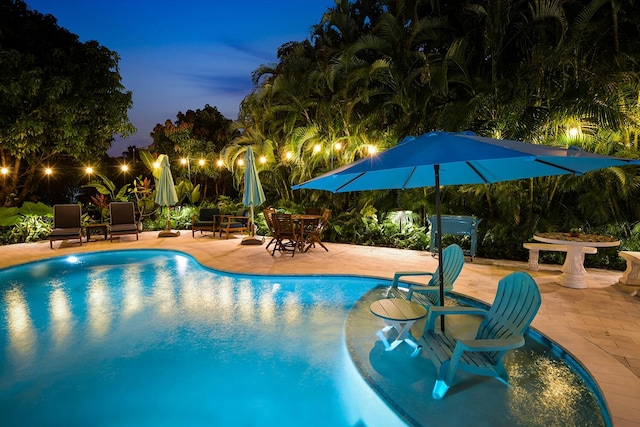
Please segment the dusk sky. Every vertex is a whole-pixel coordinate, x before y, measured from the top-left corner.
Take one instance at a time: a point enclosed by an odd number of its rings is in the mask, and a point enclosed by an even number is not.
[[[96,40],[102,45],[120,55],[120,72],[125,87],[133,93],[133,107],[129,112],[129,118],[137,130],[136,134],[124,140],[117,138],[109,152],[111,156],[119,156],[130,145],[145,147],[152,142],[149,135],[155,125],[168,119],[175,121],[177,112],[202,108],[207,104],[214,106],[226,117],[233,120],[237,118],[240,101],[252,90],[251,73],[261,65],[275,62],[277,50],[282,44],[291,41],[302,41],[310,36],[310,27],[318,23],[326,10],[335,4],[333,0],[247,0],[234,2],[213,0],[25,0],[31,9],[56,17],[60,26],[79,36],[81,41]]]

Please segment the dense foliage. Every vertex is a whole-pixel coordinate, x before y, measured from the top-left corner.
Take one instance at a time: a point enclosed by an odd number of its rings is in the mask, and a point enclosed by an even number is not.
[[[279,63],[262,66],[254,72],[255,89],[242,103],[240,123],[245,132],[223,150],[229,166],[249,145],[268,162],[260,174],[270,199],[329,206],[337,213],[351,213],[356,223],[362,215],[370,218],[400,209],[418,211],[422,226],[426,215],[434,212],[433,189],[331,195],[316,191],[293,192],[289,187],[368,154],[371,148],[383,149],[394,145],[405,136],[440,129],[451,131],[471,130],[480,135],[567,147],[571,144],[592,152],[638,158],[639,110],[640,9],[634,2],[600,1],[564,2],[543,0],[463,1],[442,2],[424,1],[359,0],[351,3],[342,0],[324,14],[307,41],[286,43],[278,51]],[[443,189],[444,213],[474,215],[484,218],[481,228],[480,255],[507,258],[524,257],[521,243],[530,239],[533,232],[580,227],[587,231],[602,231],[613,223],[613,233],[623,239],[640,216],[638,167],[597,171],[582,177],[564,176],[508,182],[486,186],[464,186]],[[348,238],[361,244],[362,236],[354,233]]]
[[[29,10],[23,0],[0,0],[0,165],[7,168],[0,190],[0,205],[14,206],[31,195],[35,181],[42,177],[44,168],[59,160],[94,158],[103,155],[110,146],[114,134],[126,135],[134,130],[127,117],[127,111],[132,105],[132,94],[124,89],[118,69],[118,55],[94,41],[80,42],[77,36],[58,26],[55,17]]]

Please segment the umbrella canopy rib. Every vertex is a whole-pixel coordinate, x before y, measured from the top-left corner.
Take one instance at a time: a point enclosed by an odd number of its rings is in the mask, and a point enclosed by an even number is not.
[[[552,163],[541,159],[535,159],[535,161],[549,166],[555,168],[577,175],[582,175],[582,172],[555,164]]]
[[[479,177],[483,180],[485,184],[489,184],[489,182],[483,174],[470,162],[466,162],[466,163],[477,175]]]
[[[406,189],[406,187],[411,180],[416,170],[415,166],[411,171],[409,175],[405,181],[402,187],[402,190]]]
[[[361,177],[367,173],[365,172],[363,172],[351,179],[342,185],[340,186],[335,190],[332,192],[341,192],[339,191],[353,182],[357,180]]]

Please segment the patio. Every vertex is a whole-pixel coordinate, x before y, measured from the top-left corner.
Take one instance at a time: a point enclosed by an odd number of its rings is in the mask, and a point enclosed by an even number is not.
[[[560,266],[541,265],[538,272],[530,272],[537,282],[543,295],[543,303],[532,326],[561,345],[581,362],[597,382],[604,394],[615,426],[640,426],[640,349],[640,298],[631,296],[629,289],[617,284],[622,272],[589,269],[588,289],[568,289],[555,284],[554,280],[560,271]],[[264,246],[244,246],[240,244],[243,235],[233,235],[227,240],[208,236],[193,238],[187,232],[176,238],[159,239],[156,232],[142,232],[138,242],[131,236],[123,236],[111,242],[99,239],[82,245],[65,241],[54,245],[54,250],[50,249],[47,241],[37,243],[0,246],[0,268],[20,263],[81,252],[142,248],[173,249],[189,253],[205,265],[215,269],[263,274],[351,274],[391,279],[395,271],[406,269],[435,270],[438,261],[425,252],[326,243],[329,252],[316,248],[293,258],[286,254],[271,256]],[[492,301],[498,280],[514,270],[527,270],[527,263],[480,259],[476,257],[473,263],[466,262],[454,291],[488,302]],[[371,322],[379,322],[372,314]],[[371,346],[376,341],[372,335]]]

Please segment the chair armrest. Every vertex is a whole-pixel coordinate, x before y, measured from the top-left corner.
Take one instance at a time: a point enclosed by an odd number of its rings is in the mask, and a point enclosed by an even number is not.
[[[498,351],[504,351],[518,348],[525,344],[524,336],[513,336],[505,339],[482,339],[462,340],[458,340],[456,346],[461,346],[464,351],[475,352]]]
[[[425,331],[434,331],[437,316],[462,314],[467,315],[480,315],[486,318],[488,317],[488,312],[483,309],[472,307],[468,307],[448,306],[444,307],[440,306],[431,306],[428,311],[426,324],[424,330]]]
[[[434,272],[416,271],[398,271],[400,272],[396,272],[393,279],[392,286],[397,288],[398,284],[399,278],[403,276],[433,276]]]
[[[220,216],[229,220],[234,219],[242,219],[249,220],[249,217],[245,216],[229,215],[220,215]]]
[[[424,285],[410,284],[408,290],[407,296],[407,300],[411,300],[414,293],[422,294],[433,293],[440,293],[440,287],[432,285],[428,286]]]

